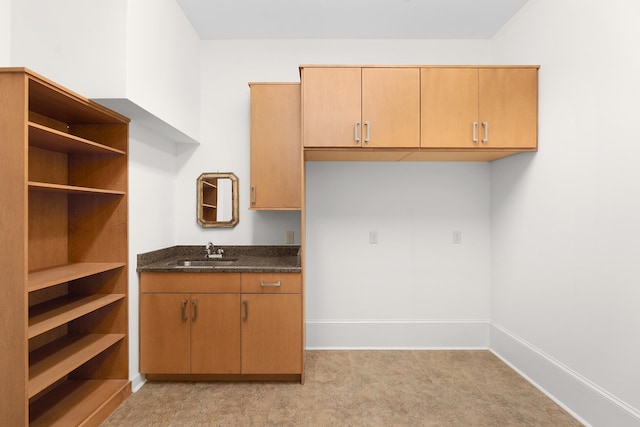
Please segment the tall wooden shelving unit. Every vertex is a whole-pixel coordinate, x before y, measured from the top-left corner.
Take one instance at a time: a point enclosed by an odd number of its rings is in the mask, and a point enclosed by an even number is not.
[[[0,68],[0,142],[2,151],[0,173],[0,329],[0,425],[61,425],[98,424],[132,392],[128,376],[127,257],[127,180],[128,119],[70,91],[24,68]]]

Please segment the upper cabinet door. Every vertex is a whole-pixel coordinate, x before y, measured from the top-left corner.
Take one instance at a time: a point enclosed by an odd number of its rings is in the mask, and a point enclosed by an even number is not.
[[[383,148],[418,148],[420,144],[420,68],[373,68],[362,68],[362,147]]]
[[[508,148],[537,148],[537,101],[538,97],[537,68],[484,68],[479,70],[479,119],[482,125],[481,136],[481,146],[489,148],[493,147]]]
[[[300,84],[252,83],[250,87],[251,94],[250,165],[250,209],[272,210],[287,209],[301,209],[301,173],[300,92]]]
[[[422,135],[421,146],[432,148],[445,148],[449,147],[462,148],[473,148],[479,146],[478,99],[478,68],[421,68]]]
[[[485,149],[522,148],[533,149],[537,148],[537,68],[439,68],[421,69],[422,117],[422,148],[480,148]]]
[[[361,135],[358,125],[361,120],[361,68],[304,68],[302,78],[303,138],[305,147],[357,147],[361,145],[362,138],[356,138],[357,131]]]

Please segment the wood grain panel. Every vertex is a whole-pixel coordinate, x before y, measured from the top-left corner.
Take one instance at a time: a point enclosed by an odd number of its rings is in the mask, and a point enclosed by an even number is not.
[[[354,127],[356,122],[361,121],[361,68],[304,68],[302,82],[302,107],[304,112],[303,123],[303,142],[305,147],[357,147],[363,145],[355,141]]]
[[[298,273],[241,273],[241,291],[244,293],[301,293],[302,279],[302,275]]]
[[[27,173],[26,128],[24,124],[27,118],[26,81],[24,75],[16,73],[9,73],[1,75],[0,84],[0,137],[4,151],[0,159],[0,192],[2,199],[0,207],[0,268],[3,276],[0,288],[0,301],[6,302],[0,311],[0,328],[2,335],[0,342],[0,366],[12,368],[0,370],[0,412],[6,425],[27,425],[27,402],[23,399],[16,399],[16,396],[26,396],[27,356],[26,325],[18,319],[27,319],[27,302],[24,288],[28,270],[27,257],[27,189],[26,185]]]
[[[98,425],[121,403],[131,394],[131,383],[126,380],[89,380],[87,381],[68,381],[59,387],[60,395],[48,395],[34,403],[30,408],[29,427],[63,427],[81,425]]]
[[[71,337],[55,342],[32,353],[30,364],[28,390],[28,396],[33,397],[44,389],[119,341],[124,338],[124,334],[108,334],[104,335],[95,334],[77,338]]]
[[[473,123],[478,121],[478,70],[471,68],[421,68],[422,133],[421,142],[421,147],[462,147],[475,148],[480,144],[473,141]],[[481,132],[478,124],[477,135]]]
[[[407,148],[420,146],[420,68],[362,68],[362,119],[363,123],[362,134],[364,147]],[[370,134],[370,142],[365,140]]]
[[[251,90],[251,191],[252,189],[250,209],[301,209],[301,175],[300,84],[263,84],[251,83]]]
[[[140,292],[174,292],[197,293],[240,293],[240,273],[160,273],[146,272],[140,274]]]
[[[140,294],[140,373],[148,373],[185,374],[190,373],[190,347],[189,294]],[[182,316],[182,306],[185,301],[185,320]]]
[[[302,367],[300,348],[302,327],[300,320],[302,315],[302,298],[300,294],[267,295],[245,294],[241,296],[245,309],[243,314],[245,319],[242,323],[242,372],[248,374],[300,374]]]
[[[191,327],[191,373],[196,374],[240,373],[240,294],[192,294],[191,299],[190,311]]]
[[[497,68],[493,69],[481,69],[479,76],[480,93],[479,112],[480,121],[489,123],[488,142],[480,145],[484,148],[506,147],[511,148],[537,148],[537,101],[538,97],[537,76],[537,69],[525,68]]]

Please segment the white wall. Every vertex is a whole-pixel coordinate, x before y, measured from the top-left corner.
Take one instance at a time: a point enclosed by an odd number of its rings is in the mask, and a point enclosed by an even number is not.
[[[11,66],[25,66],[40,74],[89,98],[102,97],[124,97],[125,93],[126,13],[126,0],[97,0],[88,2],[83,0],[22,0],[12,1],[11,52]]]
[[[0,0],[0,67],[9,66],[10,64],[11,40],[11,0]]]
[[[484,348],[488,346],[490,233],[489,208],[489,163],[384,163],[344,162],[330,163],[308,162],[307,166],[306,265],[306,290],[307,348]],[[462,244],[453,244],[453,230],[462,231]],[[370,244],[370,231],[377,232],[378,244]]]
[[[397,346],[488,347],[488,328],[489,178],[487,165],[423,164],[347,164],[309,163],[307,221],[308,230],[307,315],[310,321],[307,331],[307,342],[310,347],[341,347],[347,337],[334,335],[331,331],[346,325],[349,337],[360,337],[361,341],[350,341],[351,346]],[[202,42],[202,144],[197,147],[181,147],[176,182],[176,240],[186,244],[202,244],[209,240],[222,244],[284,244],[285,230],[294,230],[299,243],[300,217],[298,212],[254,212],[248,210],[249,180],[249,89],[247,83],[253,81],[299,81],[298,65],[303,64],[386,64],[443,64],[488,63],[489,43],[485,41],[282,40],[234,40]],[[234,171],[240,179],[240,224],[232,230],[201,229],[195,222],[195,181],[200,172]],[[368,266],[379,272],[382,267],[372,258],[360,258],[355,269],[341,256],[358,254],[368,240],[368,227],[376,226],[381,242],[375,247],[393,263],[415,264],[394,279],[382,274],[365,274]],[[359,196],[370,195],[367,225],[359,233],[344,235],[344,227],[326,227],[323,206],[333,206],[333,221],[342,213],[346,222],[349,212],[364,211]],[[387,176],[386,187],[399,203],[387,204],[389,194],[380,197],[376,183],[379,176]],[[355,296],[363,291],[364,281],[350,281],[355,270],[366,275],[370,290],[355,301]],[[453,247],[450,241],[453,227],[461,228],[465,237],[464,245]],[[331,179],[343,182],[338,195],[328,191]],[[350,167],[361,172],[358,186],[350,183]],[[397,330],[406,330],[403,341],[385,341],[384,337],[398,336]],[[391,304],[384,287],[391,286],[399,292]],[[400,227],[389,213],[395,213],[410,221]],[[451,192],[441,193],[436,190],[435,179]],[[422,269],[425,263],[438,265],[429,271]],[[413,252],[407,260],[401,247]],[[438,203],[437,210],[429,203],[433,197]],[[431,299],[433,292],[447,301]],[[470,204],[459,210],[464,199]],[[396,266],[391,266],[385,271],[394,271]],[[397,171],[394,178],[388,170]],[[373,250],[367,243],[363,249]],[[385,311],[373,310],[387,306]]]
[[[640,425],[640,341],[637,336],[640,330],[640,263],[637,243],[640,239],[640,182],[638,125],[640,114],[640,25],[640,3],[634,0],[564,0],[558,1],[530,0],[492,41],[494,62],[540,64],[539,123],[539,152],[501,160],[492,163],[492,257],[491,310],[493,327],[490,347],[593,425]]]
[[[104,103],[130,117],[132,111],[140,111],[141,118],[153,128],[165,128],[187,136],[187,140],[199,139],[200,122],[199,38],[174,0],[46,0],[21,0],[11,2],[11,65],[27,67],[89,98],[111,100]],[[123,101],[121,106],[114,100]],[[130,108],[132,102],[137,109]]]
[[[200,77],[199,54],[200,40],[175,0],[127,0],[126,49],[126,94],[128,98],[144,109],[196,140],[200,138]]]
[[[138,328],[139,322],[138,295],[139,283],[136,271],[137,254],[175,245],[174,225],[176,220],[173,213],[174,197],[174,181],[176,165],[175,144],[156,134],[150,133],[147,128],[132,123],[130,127],[129,158],[129,282],[129,369],[134,389],[140,385],[139,366],[139,339]]]

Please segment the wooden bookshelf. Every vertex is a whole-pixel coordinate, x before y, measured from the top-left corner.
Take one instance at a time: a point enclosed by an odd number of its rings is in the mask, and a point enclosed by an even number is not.
[[[47,396],[33,403],[30,408],[30,425],[34,427],[63,427],[81,425],[96,425],[118,406],[130,393],[127,380],[89,380],[83,381],[71,380],[66,382],[59,387],[60,397]]]
[[[29,339],[63,325],[115,302],[125,298],[125,294],[93,294],[79,298],[69,299],[64,298],[52,300],[34,307],[30,310],[30,314],[28,328],[28,337]]]
[[[33,397],[55,383],[74,370],[98,355],[124,338],[125,334],[91,334],[77,338],[71,336],[55,341],[33,352],[30,356],[30,363],[28,387],[28,398]]]
[[[29,272],[28,279],[28,292],[35,291],[85,277],[109,271],[115,269],[124,267],[126,263],[73,263]]]
[[[44,126],[37,123],[29,122],[29,140],[31,145],[37,147],[65,153],[82,153],[109,154],[121,155],[126,154],[124,151],[100,144],[94,142],[89,140]]]
[[[69,194],[88,194],[86,195],[95,194],[120,195],[127,194],[123,191],[108,190],[104,189],[75,186],[29,181],[28,184],[31,191],[53,192]]]
[[[5,161],[0,169],[0,233],[5,243],[0,243],[0,269],[5,277],[0,304],[0,324],[3,328],[3,338],[0,342],[0,364],[9,368],[0,370],[0,423],[13,426],[38,425],[97,425],[132,392],[128,374],[128,283],[127,200],[128,178],[128,119],[24,68],[0,68],[0,133]]]

